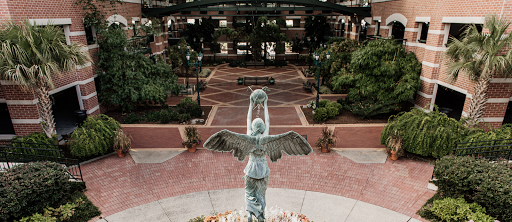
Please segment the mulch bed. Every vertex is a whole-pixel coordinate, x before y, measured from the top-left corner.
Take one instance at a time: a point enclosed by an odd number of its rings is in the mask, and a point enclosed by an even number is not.
[[[117,110],[110,110],[104,114],[108,116],[114,118],[114,119],[122,124],[124,123],[124,119],[130,114],[126,113],[122,113],[120,109],[115,109]],[[146,113],[152,111],[159,111],[163,108],[159,106],[150,106],[148,107],[140,107],[135,111],[134,112],[137,116],[142,117]],[[205,123],[208,116],[213,107],[211,106],[201,106],[202,110],[203,110],[204,114],[202,117],[196,118],[193,117],[192,119],[203,119]],[[156,122],[147,122],[143,121],[138,124],[160,124],[160,121]],[[172,121],[167,124],[181,124],[177,121]],[[175,108],[175,106],[170,106],[171,108]]]
[[[313,112],[312,114],[313,109],[311,108],[301,108],[309,124],[360,124],[383,123],[387,123],[388,119],[389,116],[379,116],[369,119],[362,119],[356,115],[349,111],[345,110],[342,111],[341,114],[336,117],[336,119],[328,119],[327,121],[318,123],[313,120]]]

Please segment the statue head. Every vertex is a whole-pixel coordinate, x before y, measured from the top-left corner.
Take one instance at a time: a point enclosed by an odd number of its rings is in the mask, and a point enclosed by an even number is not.
[[[255,136],[255,135],[263,133],[265,130],[265,125],[264,121],[260,118],[255,118],[252,123],[251,125],[251,129],[252,133],[251,136]]]

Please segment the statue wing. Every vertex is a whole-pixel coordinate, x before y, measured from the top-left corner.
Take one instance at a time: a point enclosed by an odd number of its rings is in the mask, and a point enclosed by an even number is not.
[[[264,137],[261,144],[263,149],[270,158],[271,162],[277,162],[282,156],[282,151],[289,155],[293,155],[298,156],[303,155],[307,155],[313,151],[313,150],[309,143],[301,136],[297,133],[293,131],[289,131],[289,132],[277,135],[273,135]]]
[[[221,130],[213,135],[205,141],[204,146],[209,150],[221,152],[229,152],[233,151],[233,156],[239,161],[243,161],[249,153],[256,149],[256,142],[255,137],[244,134],[235,133],[228,130]]]

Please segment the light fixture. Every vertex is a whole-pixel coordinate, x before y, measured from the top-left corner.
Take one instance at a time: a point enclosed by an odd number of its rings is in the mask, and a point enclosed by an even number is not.
[[[194,36],[193,41],[196,42],[196,38]]]
[[[325,49],[326,47],[327,49],[327,43],[326,43],[323,45]]]
[[[181,45],[179,43],[178,45],[178,49],[180,50],[181,49]]]
[[[198,55],[198,61],[201,62],[203,57],[203,54],[200,52]]]
[[[308,42],[312,39],[308,36],[307,39]]]
[[[200,39],[201,44],[203,42],[204,38],[202,36]]]
[[[191,60],[190,59],[190,55],[189,52],[187,52],[186,57],[187,61]]]
[[[330,53],[328,51],[326,55],[327,60],[331,59],[330,58]]]
[[[322,49],[323,47],[323,43],[321,41],[320,46]]]
[[[190,46],[187,42],[187,49],[191,50],[190,49]]]

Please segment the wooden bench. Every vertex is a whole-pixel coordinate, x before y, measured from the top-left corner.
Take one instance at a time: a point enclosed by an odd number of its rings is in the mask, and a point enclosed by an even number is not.
[[[247,83],[247,81],[255,81],[256,86],[258,83],[258,81],[265,81],[263,82],[268,83],[269,79],[269,77],[244,77],[244,85],[248,84]]]
[[[200,80],[198,86],[198,90],[203,91],[201,90],[205,90],[207,86],[207,82],[202,80]]]
[[[257,66],[265,66],[265,63],[263,62],[246,62],[246,67],[252,66],[256,67]]]
[[[312,91],[313,83],[309,82],[311,81],[307,81],[303,83],[303,85],[306,91],[310,92]]]

